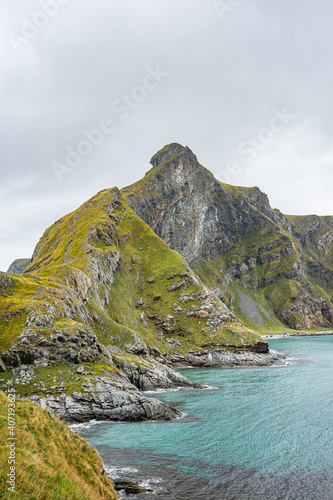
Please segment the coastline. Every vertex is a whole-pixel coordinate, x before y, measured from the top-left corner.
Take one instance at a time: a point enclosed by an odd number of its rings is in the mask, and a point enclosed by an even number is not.
[[[283,478],[273,473],[263,472],[259,466],[251,468],[236,462],[231,468],[222,459],[216,469],[210,465],[209,471],[215,470],[216,474],[211,476],[207,474],[196,474],[196,467],[200,466],[202,471],[204,462],[194,462],[193,456],[171,455],[166,448],[159,449],[153,441],[150,447],[145,447],[150,433],[149,427],[136,428],[139,436],[146,434],[147,439],[133,439],[131,448],[112,448],[112,439],[109,447],[105,441],[98,444],[97,448],[105,464],[105,468],[112,478],[122,481],[137,482],[140,487],[145,487],[154,491],[140,494],[135,498],[161,498],[165,500],[179,497],[190,500],[196,495],[201,498],[214,498],[218,497],[246,499],[253,498],[270,498],[277,500],[284,497],[285,492],[292,492],[296,498],[302,499],[302,488],[307,492],[306,498],[317,498],[316,494],[320,487],[320,492],[329,491],[330,483],[332,476],[326,477],[324,473],[319,476],[308,471],[303,475],[291,474]],[[246,396],[243,407],[249,409],[253,403],[252,398],[259,394],[258,402],[261,398],[263,410],[261,414],[264,418],[263,422],[271,424],[274,413],[266,413],[266,399],[263,395],[262,389],[269,389],[266,384],[268,379],[272,379],[272,388],[276,387],[276,380],[289,380],[289,370],[278,370],[271,375],[261,370],[256,370],[256,374],[250,372],[233,376],[230,371],[225,373],[215,374],[215,370],[209,370],[208,375],[202,369],[202,374],[194,379],[199,383],[212,382],[208,377],[219,377],[222,386],[224,377],[233,377],[237,384],[225,388],[222,398],[227,400],[229,394],[245,383],[246,387],[243,392]],[[171,402],[181,402],[185,396],[194,407],[186,407],[183,411],[197,415],[197,421],[198,429],[207,429],[199,425],[204,416],[199,413],[193,412],[193,408],[199,411],[199,399],[201,408],[210,408],[213,413],[215,404],[211,404],[212,398],[204,394],[199,394],[199,389],[195,395],[172,397]],[[226,406],[221,408],[221,419],[230,419],[228,400]],[[193,422],[187,430],[189,443],[194,436],[199,435],[199,430],[192,433],[191,428],[195,428]],[[165,436],[171,436],[179,431],[177,424],[165,431]],[[179,463],[180,459],[182,466],[188,466],[187,476],[179,475]],[[93,436],[94,430],[90,431],[84,429],[80,433],[87,438]],[[304,368],[308,370],[315,365],[308,363],[300,370],[295,370],[294,374],[298,373],[302,374]],[[274,405],[275,398],[285,392],[277,390],[271,397]],[[225,476],[231,476],[232,480],[227,482],[222,482],[217,479]],[[240,433],[243,431],[246,419],[240,419]],[[151,431],[163,434],[160,429],[154,426]],[[127,498],[124,489],[120,494],[120,498]],[[254,388],[253,383],[257,383],[259,377],[258,391]],[[260,432],[252,442],[259,442]],[[304,341],[311,353],[312,348],[309,343]],[[237,408],[232,415],[237,416],[237,411],[238,405],[231,405]],[[292,383],[289,387],[292,395],[294,392]],[[316,390],[312,386],[312,395],[316,396]],[[98,437],[104,437],[104,431],[100,431]],[[252,436],[251,432],[247,429],[243,432]],[[128,433],[125,430],[119,432],[123,435]],[[141,467],[143,456],[146,463]],[[305,376],[303,380],[307,381],[309,377]],[[192,389],[180,388],[186,391]],[[276,436],[280,437],[277,429]],[[160,426],[166,425],[162,421]],[[254,414],[258,413],[255,408]],[[267,441],[263,440],[264,446]]]
[[[208,349],[206,350],[190,352],[186,354],[176,354],[165,356],[163,362],[173,369],[200,368],[219,368],[254,367],[278,365],[284,365],[289,356],[269,348],[266,352],[254,352],[249,350],[231,349]]]
[[[323,331],[309,332],[291,333],[285,332],[287,333],[279,334],[271,334],[261,335],[262,338],[267,340],[268,339],[282,338],[289,337],[306,337],[311,336],[315,337],[320,336],[332,336],[333,334],[333,330],[331,331]]]

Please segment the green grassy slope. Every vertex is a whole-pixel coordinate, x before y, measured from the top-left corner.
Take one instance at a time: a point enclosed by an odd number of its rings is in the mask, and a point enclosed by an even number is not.
[[[67,338],[80,337],[82,331],[96,335],[99,342],[115,354],[143,354],[145,345],[167,352],[182,351],[199,348],[208,341],[223,344],[251,343],[258,337],[226,314],[220,324],[213,328],[209,323],[209,317],[199,312],[206,300],[204,287],[180,256],[166,245],[129,207],[116,188],[102,191],[75,211],[65,216],[46,230],[35,250],[33,262],[22,275],[1,275],[0,323],[1,327],[0,344],[2,351],[8,351],[28,332],[32,339],[29,343],[38,344],[41,337],[52,344],[54,337]],[[96,360],[89,357],[89,347],[80,346],[79,358],[73,361],[103,362],[103,353]],[[223,305],[214,297],[211,308],[223,309]],[[30,347],[20,346],[21,353]]]
[[[0,498],[6,499],[57,500],[69,499],[74,500],[114,500],[118,498],[115,492],[111,481],[106,474],[102,474],[103,464],[97,452],[90,447],[86,441],[74,434],[57,418],[33,403],[26,401],[15,400],[15,462],[16,482],[15,493],[8,491],[8,475],[12,464],[8,464],[9,455],[8,440],[8,397],[0,391],[0,445],[1,449],[0,460]]]

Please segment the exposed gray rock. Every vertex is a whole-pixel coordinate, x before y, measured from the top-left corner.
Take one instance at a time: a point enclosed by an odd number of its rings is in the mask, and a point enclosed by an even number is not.
[[[190,264],[201,258],[209,260],[231,249],[242,235],[246,234],[255,229],[260,229],[266,226],[269,217],[273,224],[284,223],[286,218],[271,209],[267,196],[256,187],[251,189],[248,197],[241,193],[238,198],[233,199],[228,190],[207,170],[200,165],[196,157],[190,149],[175,143],[167,146],[157,153],[151,160],[152,165],[150,182],[144,184],[145,196],[138,189],[134,191],[129,186],[127,200],[132,209],[173,249],[179,252]],[[122,191],[127,195],[127,187]]]
[[[242,314],[246,317],[251,319],[256,325],[261,326],[265,325],[265,317],[272,323],[278,324],[276,322],[266,309],[262,306],[256,303],[251,297],[251,296],[244,293],[238,290],[239,304]]]
[[[331,266],[333,262],[333,217],[308,216],[304,217],[289,217],[271,208],[267,195],[261,192],[259,188],[237,188],[223,184],[202,166],[189,148],[173,143],[156,153],[151,160],[152,167],[143,183],[130,186],[122,190],[131,208],[173,249],[180,253],[194,269],[207,261],[212,262],[223,255],[227,256],[226,261],[212,279],[211,286],[229,307],[234,300],[228,288],[232,281],[237,281],[245,288],[258,289],[276,285],[279,279],[294,280],[305,289],[292,306],[284,308],[282,303],[277,308],[272,300],[272,308],[278,318],[292,328],[316,328],[330,325],[333,315],[331,299],[326,300],[324,289],[319,294],[309,290],[310,281],[328,288],[333,287],[333,272]],[[186,277],[170,285],[168,291],[179,290],[186,286]],[[264,322],[259,309],[255,314],[255,322],[260,326]],[[199,317],[205,318],[207,312],[201,311]]]
[[[286,364],[287,356],[271,349],[269,349],[267,353],[256,352],[249,350],[231,349],[204,349],[206,350],[195,351],[184,354],[177,353],[172,355],[168,354],[163,355],[163,361],[164,362],[176,368],[195,367],[238,367],[261,366],[268,366],[278,364]],[[262,349],[265,350],[267,348],[262,345]],[[261,347],[257,346],[260,352]],[[162,359],[158,358],[161,362]]]
[[[23,273],[31,263],[31,258],[27,258],[23,259],[17,259],[12,262],[7,271],[7,273]]]
[[[20,384],[24,385],[30,383],[32,379],[36,378],[34,375],[34,367],[30,365],[21,365],[21,366],[12,370],[12,374],[13,380],[15,384]]]
[[[168,366],[155,362],[142,361],[139,365],[134,363],[129,363],[120,359],[116,359],[115,362],[116,366],[125,374],[129,381],[139,389],[143,391],[149,391],[158,389],[182,387],[203,388],[201,384],[196,383],[176,372]]]
[[[181,416],[180,412],[168,404],[154,398],[149,398],[142,394],[134,385],[129,383],[124,377],[115,374],[114,376],[102,376],[87,380],[87,382],[82,384],[82,391],[78,392],[76,391],[69,395],[62,393],[55,395],[47,395],[44,397],[37,395],[32,395],[27,398],[41,405],[68,422],[84,422],[94,420],[130,421],[155,420],[168,420]]]
[[[136,494],[148,492],[152,492],[153,490],[149,488],[147,488],[140,486],[138,482],[128,480],[120,479],[112,479],[116,491],[123,490],[128,494]]]

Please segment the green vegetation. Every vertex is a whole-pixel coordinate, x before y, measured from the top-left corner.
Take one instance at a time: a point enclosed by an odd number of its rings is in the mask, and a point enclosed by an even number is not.
[[[6,499],[57,500],[69,499],[74,500],[114,500],[118,498],[115,492],[111,481],[106,474],[102,474],[103,464],[97,452],[91,448],[85,440],[76,435],[63,423],[49,412],[31,402],[16,400],[15,407],[15,435],[16,439],[15,460],[16,484],[15,493],[9,492],[7,482],[10,464],[8,464],[9,450],[7,446],[8,442],[8,397],[0,391],[0,443],[2,451],[0,458],[0,497]]]
[[[124,354],[145,344],[165,352],[186,352],[190,349],[199,349],[208,342],[224,345],[253,342],[258,338],[253,332],[228,320],[213,331],[203,318],[197,317],[195,313],[202,305],[203,284],[199,282],[177,252],[172,250],[132,211],[116,189],[102,191],[75,211],[59,220],[46,231],[36,247],[34,261],[22,275],[12,275],[13,283],[0,301],[1,349],[6,350],[17,343],[19,335],[27,332],[29,321],[38,316],[38,334],[48,341],[53,338],[55,330],[67,338],[78,333],[82,328],[95,333],[99,341],[117,355]],[[170,329],[161,336],[159,324],[171,315]],[[180,298],[185,292],[191,296],[191,300],[182,302]],[[82,315],[82,299],[88,313],[86,321]],[[36,327],[33,319],[32,329],[36,332]]]
[[[109,363],[81,363],[77,364],[65,363],[58,363],[54,364],[50,364],[46,367],[34,367],[34,373],[32,379],[28,382],[24,384],[16,384],[12,377],[12,373],[8,370],[0,375],[5,384],[11,379],[17,394],[21,397],[25,397],[33,395],[37,395],[42,397],[46,395],[54,395],[61,394],[72,395],[74,391],[81,392],[85,392],[84,388],[82,388],[82,384],[90,381],[94,382],[96,375],[103,376],[118,373],[118,369]],[[77,370],[80,366],[84,368],[84,373],[77,373]],[[1,386],[4,390],[5,385]]]

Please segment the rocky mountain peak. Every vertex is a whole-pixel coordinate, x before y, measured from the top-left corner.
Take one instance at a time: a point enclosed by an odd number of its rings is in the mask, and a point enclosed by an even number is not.
[[[154,169],[161,167],[170,163],[175,160],[179,161],[181,159],[188,159],[197,162],[197,158],[190,148],[181,145],[177,143],[172,143],[165,146],[160,150],[152,157],[150,162]]]

